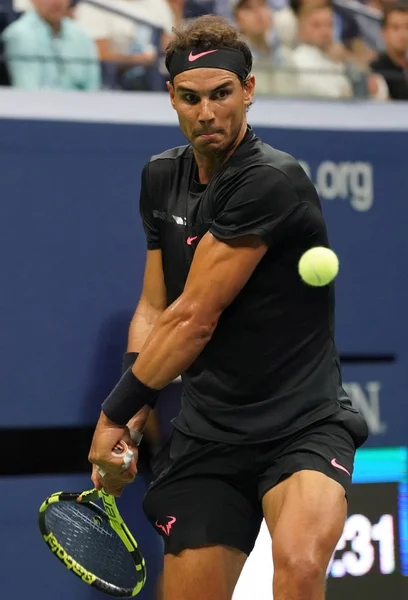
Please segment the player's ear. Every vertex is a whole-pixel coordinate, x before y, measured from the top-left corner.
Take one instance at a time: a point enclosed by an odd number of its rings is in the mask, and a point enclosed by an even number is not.
[[[173,109],[175,109],[175,92],[173,84],[169,81],[167,81],[166,84],[170,97],[170,99]]]
[[[244,102],[247,107],[252,103],[254,94],[255,84],[255,76],[253,75],[249,75],[243,84],[244,98]]]

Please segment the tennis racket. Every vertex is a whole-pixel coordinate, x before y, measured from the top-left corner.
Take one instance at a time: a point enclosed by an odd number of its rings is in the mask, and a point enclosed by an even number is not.
[[[124,522],[118,510],[114,497],[101,490],[94,489],[77,493],[67,492],[58,492],[51,495],[41,504],[38,521],[42,537],[52,552],[67,568],[84,582],[104,593],[120,598],[128,598],[137,595],[143,587],[146,580],[146,572],[145,561],[138,548],[137,543]],[[129,465],[133,454],[124,441],[120,441],[114,448],[113,453],[124,458],[124,468]],[[94,502],[102,499],[103,509]]]

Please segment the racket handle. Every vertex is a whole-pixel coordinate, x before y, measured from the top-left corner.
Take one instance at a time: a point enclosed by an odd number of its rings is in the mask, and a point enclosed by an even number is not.
[[[118,458],[123,458],[123,462],[122,467],[124,470],[128,469],[134,455],[133,451],[129,447],[127,443],[122,440],[120,440],[114,447],[111,454]],[[97,470],[100,476],[103,477],[107,474],[101,467],[97,466]]]

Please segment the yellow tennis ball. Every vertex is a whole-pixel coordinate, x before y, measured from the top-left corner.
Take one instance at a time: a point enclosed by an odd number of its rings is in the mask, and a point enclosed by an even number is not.
[[[299,273],[303,281],[309,285],[318,287],[328,285],[336,276],[339,269],[339,263],[338,258],[334,252],[328,248],[324,247],[314,247],[305,252],[300,258],[298,266]]]

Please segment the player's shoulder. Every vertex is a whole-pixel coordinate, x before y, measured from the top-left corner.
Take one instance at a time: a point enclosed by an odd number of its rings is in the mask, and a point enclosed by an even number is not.
[[[179,146],[168,149],[159,154],[151,156],[151,157],[148,163],[149,169],[162,169],[176,167],[180,163],[189,158],[190,152],[189,153],[190,145],[182,145],[184,146]]]
[[[289,179],[300,175],[303,170],[295,157],[288,153],[277,149],[264,142],[260,141],[258,153],[259,156],[258,163],[262,168],[262,173],[269,173],[269,177],[277,177],[282,176]]]
[[[192,154],[190,146],[186,145],[171,148],[159,154],[151,156],[149,160],[145,165],[143,171],[143,175],[149,187],[154,189],[158,193],[162,188],[166,188],[168,182],[179,174],[183,175],[187,161],[191,159]]]
[[[284,185],[296,187],[297,183],[307,177],[301,166],[295,157],[288,153],[277,149],[257,138],[254,138],[251,149],[241,161],[239,156],[235,163],[234,175],[242,181],[246,179],[252,183],[254,179],[264,186],[269,185],[273,186],[278,182]]]

